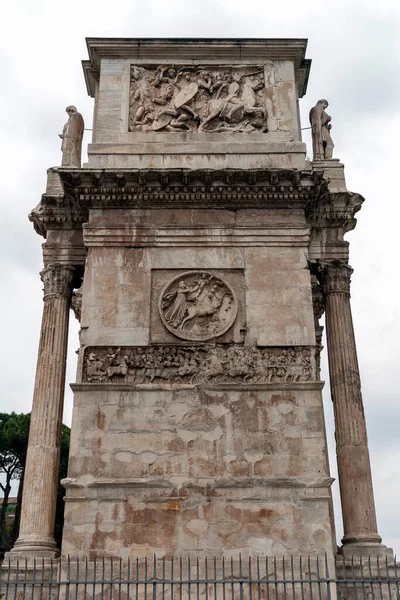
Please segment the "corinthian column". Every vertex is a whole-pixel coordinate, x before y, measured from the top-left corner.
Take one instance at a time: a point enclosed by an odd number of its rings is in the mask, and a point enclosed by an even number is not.
[[[44,304],[33,401],[27,457],[26,462],[19,537],[10,555],[21,554],[28,556],[53,557],[58,554],[54,536],[55,513],[58,479],[66,365],[69,313],[74,277],[74,267],[57,263],[44,268],[40,275],[44,285]]]
[[[344,553],[358,552],[364,548],[366,553],[373,551],[374,547],[381,546],[381,538],[377,531],[377,526],[365,419],[350,302],[350,278],[353,271],[350,266],[340,260],[335,260],[330,263],[321,265],[320,278],[326,303],[326,326],[331,392],[334,409],[337,459],[344,531],[343,544]]]

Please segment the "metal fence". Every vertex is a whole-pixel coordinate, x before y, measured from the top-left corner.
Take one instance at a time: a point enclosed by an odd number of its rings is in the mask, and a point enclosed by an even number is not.
[[[2,563],[0,574],[0,595],[2,600],[215,600],[337,600],[399,600],[399,572],[396,563],[374,557],[349,560],[310,556],[306,557],[256,557],[245,559],[194,558],[158,559],[139,558],[135,560],[109,559],[79,560],[68,558],[57,561],[34,561],[22,560]]]

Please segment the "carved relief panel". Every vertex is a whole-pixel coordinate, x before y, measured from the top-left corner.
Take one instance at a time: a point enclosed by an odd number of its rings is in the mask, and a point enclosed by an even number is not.
[[[257,132],[267,132],[267,113],[265,103],[265,86],[264,67],[255,65],[228,67],[189,65],[185,66],[162,65],[142,67],[131,66],[131,76],[129,106],[129,131],[164,131],[244,132],[248,133]]]
[[[180,274],[165,286],[159,297],[159,313],[162,321],[168,330],[178,337],[183,339],[197,341],[205,341],[222,335],[231,327],[237,315],[238,305],[236,296],[232,288],[220,278],[212,274],[198,271]]]
[[[245,329],[245,305],[243,272],[232,270],[221,271],[199,270],[186,271],[180,270],[153,270],[152,275],[151,325],[150,339],[152,343],[179,343],[183,341],[199,343],[216,339],[220,342],[243,342]]]
[[[83,381],[89,383],[121,383],[128,384],[187,383],[191,384],[206,383],[226,384],[233,383],[259,384],[264,383],[304,383],[316,380],[315,359],[315,349],[311,347],[272,347],[268,348],[213,345],[199,345],[195,346],[125,347],[96,347],[86,348],[83,363]]]

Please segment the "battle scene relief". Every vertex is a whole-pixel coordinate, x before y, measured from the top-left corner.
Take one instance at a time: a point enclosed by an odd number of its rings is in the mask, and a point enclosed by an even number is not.
[[[247,383],[251,384],[270,383],[293,383],[314,381],[316,376],[314,348],[308,347],[248,347],[217,345],[200,345],[196,346],[97,347],[85,348],[83,371],[83,381],[89,383],[153,384],[160,383],[176,384],[223,383]]]
[[[265,82],[263,66],[252,65],[248,66],[222,67],[191,65],[185,66],[162,65],[142,67],[131,66],[131,75],[129,109],[129,131],[150,132],[154,131],[171,132],[193,131],[216,132],[267,132],[267,115],[264,99]]]

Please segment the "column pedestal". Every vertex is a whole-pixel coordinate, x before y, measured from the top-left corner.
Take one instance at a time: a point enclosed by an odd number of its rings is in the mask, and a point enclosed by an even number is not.
[[[34,392],[27,457],[26,462],[19,537],[14,547],[6,557],[10,559],[21,556],[28,557],[53,558],[60,555],[54,539],[55,512],[58,481],[61,434],[65,381],[69,315],[75,267],[56,263],[46,267],[41,273],[41,278],[44,284],[44,304]]]

